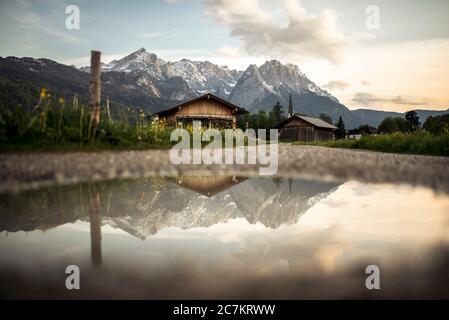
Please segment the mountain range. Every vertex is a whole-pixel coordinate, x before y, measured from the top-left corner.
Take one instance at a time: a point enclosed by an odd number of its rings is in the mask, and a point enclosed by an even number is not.
[[[400,113],[366,109],[350,110],[334,96],[317,85],[301,72],[298,66],[290,64],[283,64],[276,60],[267,61],[260,66],[252,64],[244,71],[232,70],[225,66],[219,66],[207,61],[195,61],[184,59],[174,62],[164,60],[142,48],[127,56],[103,65],[102,70],[103,95],[110,98],[112,111],[117,112],[121,107],[142,108],[147,112],[155,112],[180,102],[208,92],[230,101],[252,112],[261,110],[270,111],[273,105],[279,101],[287,112],[288,100],[291,93],[295,113],[318,117],[320,113],[326,113],[335,121],[342,115],[347,128],[352,128],[362,124],[370,124],[376,126],[387,116],[404,116]],[[35,105],[40,87],[45,87],[65,96],[78,94],[82,100],[88,101],[89,67],[77,68],[73,66],[68,66],[46,59],[6,57],[0,59],[0,107],[6,107],[19,104],[26,105]],[[449,111],[417,110],[422,122],[430,115],[440,115]]]
[[[151,93],[158,97],[166,97],[157,89],[157,82],[165,82],[176,77],[181,85],[181,79],[187,84],[188,88],[183,92],[184,96],[178,92],[178,96],[168,97],[174,100],[182,101],[191,96],[195,96],[210,92],[223,98],[227,98],[243,72],[235,70],[230,70],[225,66],[221,67],[210,62],[206,61],[193,61],[185,59],[175,62],[167,62],[159,58],[155,54],[147,52],[144,48],[142,48],[119,60],[115,60],[107,64],[103,65],[102,72],[122,72],[127,74],[145,76],[150,76],[155,85]],[[88,73],[91,67],[83,67],[79,69]]]

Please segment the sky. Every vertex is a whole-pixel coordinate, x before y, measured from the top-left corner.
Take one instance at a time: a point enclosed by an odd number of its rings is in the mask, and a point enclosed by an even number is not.
[[[317,84],[330,92],[351,109],[366,108],[401,112],[412,109],[449,109],[449,87],[447,79],[449,72],[449,18],[449,1],[443,0],[257,0],[149,0],[119,1],[71,0],[67,1],[47,0],[0,0],[0,56],[47,58],[66,64],[79,66],[88,65],[90,49],[102,50],[104,63],[122,57],[143,47],[165,60],[175,61],[184,58],[207,61],[244,71],[251,64],[261,65],[267,60],[274,59],[298,65],[301,71]],[[66,28],[66,20],[71,16],[65,12],[68,5],[77,5],[80,11],[79,30]]]

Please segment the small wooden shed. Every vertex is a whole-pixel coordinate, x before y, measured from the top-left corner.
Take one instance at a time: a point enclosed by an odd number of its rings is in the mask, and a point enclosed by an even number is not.
[[[333,139],[333,131],[338,128],[320,119],[316,118],[294,114],[279,125],[280,133],[280,140],[289,141],[304,141],[308,142],[317,141],[324,141]]]
[[[219,128],[236,128],[236,119],[238,115],[248,113],[245,109],[233,104],[210,93],[208,93],[191,100],[185,101],[168,109],[153,114],[152,117],[157,117],[158,120],[164,122],[169,125],[178,126],[189,124],[196,120],[201,121],[203,127],[204,126]]]

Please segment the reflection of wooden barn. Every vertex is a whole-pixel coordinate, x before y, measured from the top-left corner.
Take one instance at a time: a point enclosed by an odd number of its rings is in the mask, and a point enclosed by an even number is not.
[[[247,180],[244,178],[233,176],[183,176],[175,179],[176,183],[181,186],[206,196],[210,197],[225,190],[234,186],[241,182]]]
[[[333,131],[338,128],[320,119],[293,114],[279,125],[280,131],[280,140],[297,141],[322,141],[329,140],[333,139]]]
[[[242,114],[249,113],[246,110],[240,107],[220,98],[210,93],[208,93],[191,100],[183,102],[168,109],[156,113],[152,116],[157,117],[158,121],[164,122],[168,125],[179,126],[183,126],[189,124],[196,120],[201,121],[203,126],[218,128],[236,128],[236,117]]]

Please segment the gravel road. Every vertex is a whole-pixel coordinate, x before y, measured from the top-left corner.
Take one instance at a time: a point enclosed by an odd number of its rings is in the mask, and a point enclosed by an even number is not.
[[[255,165],[173,165],[170,160],[168,150],[149,150],[145,151],[116,151],[94,152],[13,154],[0,154],[0,192],[14,192],[56,184],[62,185],[83,182],[138,177],[188,175],[227,175],[250,176],[259,175],[259,168]],[[277,175],[284,177],[296,177],[344,181],[349,179],[371,183],[398,183],[425,186],[440,192],[449,193],[449,157],[406,155],[354,150],[328,148],[322,147],[279,144],[279,165]]]

